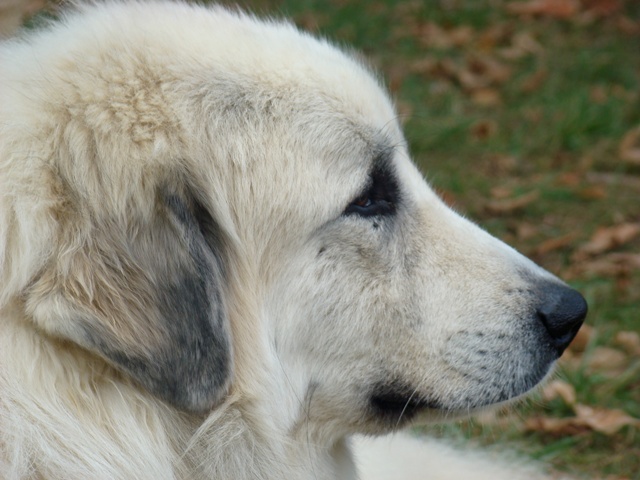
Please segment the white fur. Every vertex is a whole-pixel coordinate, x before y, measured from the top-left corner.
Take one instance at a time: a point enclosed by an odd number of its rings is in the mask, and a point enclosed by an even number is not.
[[[281,22],[263,21],[227,10],[161,2],[129,2],[82,6],[49,28],[0,45],[0,477],[9,480],[27,478],[82,479],[355,479],[357,462],[375,460],[362,466],[362,479],[534,478],[471,455],[471,464],[451,452],[400,438],[387,444],[356,440],[362,451],[354,464],[348,444],[352,434],[382,435],[408,424],[408,412],[384,419],[370,408],[377,391],[400,381],[425,403],[411,421],[428,422],[461,414],[523,394],[550,369],[553,361],[536,353],[545,341],[531,313],[536,298],[532,282],[560,282],[442,204],[410,162],[391,102],[366,67],[348,55]],[[187,399],[177,400],[146,374],[160,364],[170,376],[173,356],[188,355],[180,335],[189,336],[191,318],[165,317],[189,293],[191,276],[213,294],[195,300],[221,314],[215,337],[229,342],[229,372],[220,372],[217,386],[189,386]],[[396,213],[375,219],[342,213],[363,190],[376,157],[385,156],[401,191]],[[220,239],[194,227],[191,209],[196,200],[215,222]],[[139,372],[132,359],[139,359],[147,368]],[[382,473],[396,463],[402,470]]]

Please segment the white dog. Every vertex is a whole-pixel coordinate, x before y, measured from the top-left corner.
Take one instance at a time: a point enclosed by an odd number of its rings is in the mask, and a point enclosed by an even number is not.
[[[0,46],[0,476],[4,479],[350,479],[359,477],[348,443],[354,433],[376,436],[416,423],[448,418],[516,398],[543,380],[581,325],[587,308],[581,295],[448,208],[431,191],[409,159],[392,104],[368,69],[350,56],[281,22],[267,22],[221,9],[157,2],[82,6],[48,28]],[[387,474],[394,478],[432,478],[439,467],[426,460]],[[383,471],[364,464],[364,474],[383,475]]]

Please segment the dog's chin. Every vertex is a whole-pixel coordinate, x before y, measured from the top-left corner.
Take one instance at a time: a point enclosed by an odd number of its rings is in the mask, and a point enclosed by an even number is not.
[[[391,429],[403,428],[411,424],[424,424],[467,417],[476,413],[515,403],[543,384],[552,376],[553,368],[552,363],[543,375],[528,377],[526,382],[520,382],[516,385],[505,384],[504,388],[496,390],[488,389],[464,389],[448,398],[435,398],[423,393],[418,389],[396,380],[386,383],[378,383],[371,390],[367,401],[370,414],[378,424]]]

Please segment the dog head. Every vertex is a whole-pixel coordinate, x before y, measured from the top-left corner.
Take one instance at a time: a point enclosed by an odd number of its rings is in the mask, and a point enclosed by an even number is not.
[[[50,339],[70,341],[113,366],[150,393],[182,410],[201,413],[213,409],[230,390],[247,391],[277,383],[293,428],[300,421],[338,434],[387,431],[414,417],[426,419],[467,411],[519,397],[543,379],[576,333],[587,312],[581,295],[441,203],[411,162],[392,105],[374,76],[357,60],[284,24],[264,22],[218,9],[154,3],[91,7],[70,15],[61,24],[3,51],[1,82],[14,88],[0,88],[0,301],[19,305],[27,322]],[[152,8],[154,22],[144,21]]]

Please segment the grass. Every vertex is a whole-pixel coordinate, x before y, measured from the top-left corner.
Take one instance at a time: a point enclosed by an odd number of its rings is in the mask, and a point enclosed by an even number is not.
[[[507,12],[508,0],[376,1],[338,0],[247,0],[241,4],[255,13],[291,17],[302,27],[364,52],[382,73],[396,99],[414,159],[450,204],[582,291],[590,304],[588,324],[594,328],[583,350],[571,350],[558,375],[575,389],[576,403],[609,411],[616,409],[640,419],[640,352],[628,353],[615,340],[619,332],[640,332],[640,268],[629,266],[605,270],[595,268],[594,260],[611,260],[608,250],[580,257],[580,249],[599,228],[640,222],[640,164],[622,161],[619,150],[624,135],[640,124],[640,4],[632,1],[584,0],[583,5],[618,5],[618,11],[599,17],[583,10],[563,20],[548,15],[523,17]],[[576,415],[573,406],[559,398],[544,401],[538,396],[488,420],[480,418],[430,428],[428,434],[515,448],[562,471],[591,478],[640,479],[640,426],[626,426],[610,434],[583,426],[553,432],[543,428],[522,428],[531,418],[570,419]],[[622,355],[622,362],[615,366],[594,363],[603,346]],[[640,252],[640,235],[613,247],[613,253]],[[513,208],[508,202],[535,191],[535,200]],[[497,214],[488,201],[499,201],[508,206]],[[567,238],[552,248],[548,241]]]
[[[604,273],[587,268],[593,260],[606,257],[608,251],[582,260],[576,253],[599,228],[640,221],[640,166],[620,160],[619,147],[625,134],[640,124],[640,22],[640,8],[632,2],[623,2],[620,11],[598,18],[582,11],[568,19],[511,15],[500,0],[416,1],[292,0],[280,2],[252,1],[245,6],[260,13],[291,17],[302,27],[363,51],[383,74],[399,106],[411,152],[432,183],[453,206],[581,290],[590,304],[589,324],[594,330],[584,351],[570,351],[572,358],[562,364],[559,376],[575,388],[577,404],[609,410],[618,409],[635,418],[640,418],[640,354],[629,354],[613,341],[619,332],[640,332],[640,272],[637,267]],[[586,427],[554,432],[522,428],[529,418],[567,419],[576,416],[572,406],[558,398],[544,402],[539,395],[489,422],[477,419],[429,428],[429,434],[472,439],[483,444],[508,445],[567,473],[599,478],[640,479],[640,428],[629,425],[607,435]],[[537,200],[497,215],[487,207],[488,200],[515,197],[537,191]],[[599,370],[591,366],[598,351],[603,346],[623,354],[624,361],[613,372],[605,365]],[[639,237],[613,248],[616,253],[640,251]],[[540,249],[545,242],[567,235],[570,240],[556,248]],[[426,25],[438,25],[444,33],[429,35]],[[477,86],[462,77],[468,71],[477,75]]]

